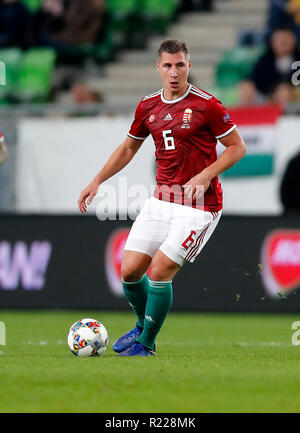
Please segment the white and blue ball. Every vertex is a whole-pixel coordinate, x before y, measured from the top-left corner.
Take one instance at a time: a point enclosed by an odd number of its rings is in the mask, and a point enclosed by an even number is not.
[[[81,320],[74,323],[70,328],[68,334],[68,345],[70,349],[73,354],[80,357],[101,356],[105,351],[108,345],[109,339],[107,331],[104,325],[98,321],[90,318],[86,318]]]

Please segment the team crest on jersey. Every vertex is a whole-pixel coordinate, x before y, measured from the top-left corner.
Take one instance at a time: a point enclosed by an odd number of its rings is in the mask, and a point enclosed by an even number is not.
[[[155,115],[153,114],[151,114],[149,118],[149,122],[151,123],[154,122],[155,118]]]
[[[183,118],[183,125],[180,127],[185,128],[190,128],[190,125],[189,125],[191,121],[192,117],[192,110],[188,108],[184,111]]]

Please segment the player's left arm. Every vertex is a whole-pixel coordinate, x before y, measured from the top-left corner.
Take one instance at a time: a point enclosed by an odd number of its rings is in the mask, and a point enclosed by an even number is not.
[[[226,147],[226,149],[217,160],[196,175],[184,185],[186,194],[191,197],[196,198],[200,194],[205,193],[209,186],[212,179],[228,169],[238,162],[246,153],[246,146],[242,137],[237,128],[235,128],[231,133],[218,140]],[[199,185],[204,188],[199,189]]]
[[[237,163],[246,153],[246,145],[242,137],[237,128],[226,136],[218,140],[227,148],[225,150],[216,161],[206,168],[208,174],[211,180]]]

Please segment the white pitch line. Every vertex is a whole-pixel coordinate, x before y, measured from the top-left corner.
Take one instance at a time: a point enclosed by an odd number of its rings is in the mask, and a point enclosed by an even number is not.
[[[223,346],[231,346],[229,345],[245,347],[256,346],[292,346],[292,344],[291,343],[283,342],[259,342],[255,343],[239,342],[234,342],[226,344],[227,343],[212,342],[208,344],[210,345]],[[203,343],[199,342],[160,342],[157,344],[161,345],[186,346],[203,346]]]
[[[235,345],[246,347],[255,346],[292,346],[292,344],[291,343],[283,342],[264,342],[252,343],[240,342],[236,342]]]

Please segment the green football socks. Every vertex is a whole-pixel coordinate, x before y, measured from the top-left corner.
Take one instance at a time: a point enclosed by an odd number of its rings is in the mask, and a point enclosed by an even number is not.
[[[148,293],[149,285],[148,278],[146,274],[138,281],[134,282],[128,282],[122,281],[124,293],[128,302],[136,314],[138,319],[138,326],[142,328],[144,327],[144,323],[145,311]]]
[[[149,279],[149,287],[145,313],[144,328],[142,333],[137,340],[141,344],[150,349],[154,348],[155,339],[160,330],[170,308],[172,303],[172,281],[153,281]]]

